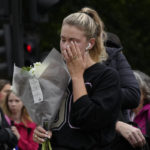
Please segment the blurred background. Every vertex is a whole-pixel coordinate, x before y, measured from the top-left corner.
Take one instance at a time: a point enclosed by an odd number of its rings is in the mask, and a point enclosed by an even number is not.
[[[14,63],[19,67],[31,65],[34,62],[41,61],[50,51],[54,47],[59,50],[59,45],[61,24],[64,17],[73,12],[75,12],[86,6],[93,8],[97,11],[104,22],[105,26],[105,30],[112,33],[117,34],[120,39],[123,46],[123,51],[133,69],[137,69],[142,71],[150,75],[150,34],[149,30],[150,24],[150,0],[102,0],[104,1],[96,0],[0,0],[0,78],[12,78],[13,68]]]

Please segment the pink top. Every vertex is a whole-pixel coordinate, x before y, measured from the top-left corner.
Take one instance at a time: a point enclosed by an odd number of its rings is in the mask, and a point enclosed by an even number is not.
[[[17,147],[18,145],[19,150],[38,150],[39,144],[34,142],[33,139],[33,132],[36,127],[36,124],[33,122],[29,122],[27,123],[27,127],[21,122],[19,123],[14,123],[14,124],[16,127],[20,135],[20,139],[19,139],[18,143]],[[11,121],[7,115],[5,115],[5,117],[9,125],[11,125]]]
[[[20,123],[16,123],[14,124],[18,130],[18,131],[20,134],[20,140],[19,138],[18,146],[19,150],[38,150],[39,145],[33,141],[33,132],[36,127],[36,124],[32,122],[30,122],[27,124],[27,128],[22,122]]]
[[[149,121],[150,121],[150,104],[147,104],[144,106],[143,107],[140,111],[136,116],[134,119],[134,123],[135,121],[139,126],[140,127],[143,134],[145,135],[146,133],[146,120]]]

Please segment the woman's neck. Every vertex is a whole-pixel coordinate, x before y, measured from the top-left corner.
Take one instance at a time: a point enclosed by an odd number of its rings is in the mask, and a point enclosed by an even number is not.
[[[96,63],[97,62],[93,61],[89,56],[88,62],[87,60],[86,68],[88,68]]]
[[[21,121],[21,114],[19,113],[15,113],[17,114],[12,114],[11,116],[12,120],[16,122],[16,123],[20,123]]]

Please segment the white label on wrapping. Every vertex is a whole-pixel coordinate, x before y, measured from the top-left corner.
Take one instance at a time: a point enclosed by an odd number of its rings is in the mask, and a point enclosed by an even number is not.
[[[37,79],[33,78],[34,79],[29,79],[29,81],[32,93],[34,101],[34,103],[38,103],[42,101],[43,101],[43,96],[39,82]]]

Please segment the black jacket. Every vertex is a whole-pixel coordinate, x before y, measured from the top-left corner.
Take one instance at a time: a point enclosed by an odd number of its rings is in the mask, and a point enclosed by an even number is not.
[[[123,49],[121,48],[114,48],[106,47],[106,51],[107,51],[109,57],[105,63],[107,65],[114,68],[118,71],[120,79],[121,88],[122,98],[122,103],[121,105],[124,118],[125,116],[125,121],[127,118],[125,109],[132,109],[138,106],[140,99],[140,91],[139,86],[131,68],[131,67],[128,62],[126,58],[123,54],[121,50]]]
[[[9,150],[15,147],[16,146],[18,141],[17,142],[17,137],[13,134],[6,120],[5,119],[4,115],[0,107],[0,150]]]
[[[72,83],[69,84],[68,91],[68,97],[66,101],[66,108],[64,116],[65,116],[64,121],[57,129],[53,130],[53,135],[51,141],[53,147],[58,147],[67,148],[70,150],[96,150],[100,146],[101,150],[104,148],[108,150],[107,146],[111,143],[115,135],[115,123],[117,119],[120,108],[120,90],[119,77],[117,71],[114,69],[101,64],[97,63],[86,70],[84,74],[84,80],[88,94],[81,97],[74,103],[73,102]],[[61,115],[63,115],[60,111]]]

